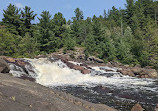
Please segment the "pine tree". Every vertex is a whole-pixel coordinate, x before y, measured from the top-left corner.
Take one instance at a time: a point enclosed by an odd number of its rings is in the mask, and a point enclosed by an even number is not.
[[[31,30],[32,26],[32,23],[31,23],[35,18],[37,14],[34,14],[34,11],[31,11],[31,8],[27,6],[26,5],[24,9],[23,10],[25,11],[21,11],[22,18],[23,24],[24,35],[27,31],[28,32],[32,33],[32,28]]]
[[[21,32],[22,28],[21,29],[22,22],[20,18],[21,18],[21,15],[19,14],[20,10],[15,6],[11,4],[10,3],[6,10],[2,10],[5,12],[3,14],[4,18],[2,20],[2,25],[3,23],[6,27],[7,25],[7,29],[12,33],[17,35],[22,33]]]
[[[40,32],[41,36],[38,40],[38,41],[40,44],[40,50],[45,52],[49,52],[50,48],[49,50],[50,46],[50,42],[49,44],[50,40],[50,37],[53,36],[54,36],[53,31],[51,30],[53,26],[50,13],[48,12],[50,11],[43,11],[41,15],[41,18],[38,18],[40,22],[39,22],[38,26],[40,27]]]

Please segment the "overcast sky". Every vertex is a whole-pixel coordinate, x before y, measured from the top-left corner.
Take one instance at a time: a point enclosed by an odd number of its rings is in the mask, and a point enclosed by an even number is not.
[[[80,8],[83,12],[84,14],[84,18],[91,17],[95,14],[96,16],[103,15],[104,9],[107,10],[112,8],[112,6],[116,6],[114,7],[124,9],[125,7],[126,0],[0,0],[0,21],[3,17],[3,9],[6,9],[10,2],[11,3],[15,5],[19,8],[24,8],[22,7],[27,6],[31,7],[34,12],[39,16],[43,10],[51,11],[49,12],[53,15],[58,12],[64,13],[63,14],[64,16],[67,20],[72,18],[75,14],[74,15],[74,11],[76,8]],[[37,19],[36,20],[37,22]]]

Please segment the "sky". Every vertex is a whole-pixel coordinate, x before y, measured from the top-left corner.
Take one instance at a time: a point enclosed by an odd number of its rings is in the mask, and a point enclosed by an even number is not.
[[[125,8],[126,0],[0,0],[0,22],[3,17],[3,9],[6,9],[9,4],[11,3],[18,7],[19,8],[24,8],[25,6],[29,6],[37,15],[38,13],[37,17],[40,17],[41,12],[45,10],[48,11],[49,11],[52,16],[53,17],[55,13],[60,12],[63,14],[66,19],[67,20],[68,20],[75,16],[74,10],[77,8],[80,8],[83,12],[84,18],[91,17],[95,14],[96,16],[103,15],[104,11],[104,9],[107,10],[112,8],[112,6],[114,6],[119,9],[119,8],[123,9]],[[35,22],[38,22],[38,19],[36,18]]]

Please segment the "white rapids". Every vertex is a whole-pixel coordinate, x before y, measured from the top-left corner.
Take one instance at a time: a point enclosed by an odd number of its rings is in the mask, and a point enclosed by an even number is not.
[[[24,59],[24,61],[26,61],[30,63],[30,65],[25,65],[25,70],[22,68],[13,64],[9,64],[11,69],[10,73],[14,74],[13,75],[13,76],[20,77],[24,75],[28,76],[35,79],[37,83],[45,86],[51,88],[60,88],[60,87],[65,91],[72,92],[74,95],[77,90],[77,95],[80,95],[80,97],[86,97],[88,94],[89,101],[93,101],[98,102],[102,101],[102,98],[106,100],[113,101],[114,100],[119,101],[117,100],[122,101],[122,103],[131,102],[129,103],[135,102],[139,99],[142,104],[147,104],[152,103],[154,106],[157,102],[156,98],[157,100],[158,86],[158,81],[153,79],[145,79],[126,76],[121,74],[122,73],[117,72],[117,68],[113,68],[100,66],[93,67],[95,66],[87,66],[91,68],[91,73],[89,74],[83,74],[78,70],[71,69],[64,63],[60,60],[56,60],[52,58],[50,59],[52,60],[45,58],[42,58],[38,59]],[[72,61],[68,61],[76,65],[81,65],[81,63],[74,62]],[[118,105],[115,105],[120,108],[120,109],[124,107],[124,103],[121,107],[119,103]],[[110,91],[106,93],[106,88],[108,89],[109,87]],[[105,89],[105,94],[104,91],[104,87]],[[101,87],[97,89],[97,87]],[[111,96],[113,99],[111,100]],[[29,73],[24,73],[27,72]],[[127,99],[126,97],[127,94]],[[146,97],[148,98],[143,98]]]
[[[138,87],[144,89],[148,88],[148,90],[154,90],[147,87],[145,86],[151,85],[155,82],[151,79],[142,79],[126,76],[123,75],[117,72],[116,73],[116,68],[102,67],[91,67],[91,74],[83,74],[79,71],[77,70],[71,69],[64,63],[60,60],[58,60],[54,62],[50,62],[48,59],[44,58],[39,58],[41,59],[25,59],[30,62],[35,69],[37,75],[35,79],[36,79],[36,82],[42,85],[47,86],[61,86],[66,85],[64,86],[71,85],[80,85],[84,86],[91,87],[98,85],[112,85],[118,88]],[[113,71],[106,72],[105,70],[103,70],[101,69],[109,69]],[[107,77],[106,74],[112,74],[111,76]],[[15,73],[17,71],[12,71],[12,73]],[[143,87],[140,87],[141,86]]]

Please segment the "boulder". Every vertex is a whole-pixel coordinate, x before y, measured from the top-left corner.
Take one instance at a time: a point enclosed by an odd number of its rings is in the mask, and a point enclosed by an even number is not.
[[[145,75],[141,75],[140,78],[146,78]]]
[[[154,69],[144,69],[144,71],[142,73],[147,75],[151,78],[158,78],[158,74],[156,70]]]
[[[35,57],[36,59],[43,58],[47,58],[47,55],[39,55]]]
[[[9,73],[10,69],[9,66],[5,60],[1,59],[0,60],[0,73]]]
[[[115,67],[110,63],[112,62],[108,62],[104,65],[110,67]]]
[[[144,78],[158,78],[158,72],[156,70],[149,67],[142,68],[138,65],[134,66],[136,67],[121,67],[123,68],[116,70],[119,72],[123,74],[123,75],[127,75],[135,77]]]
[[[97,58],[93,56],[88,57],[88,60],[94,62],[100,63],[104,63],[105,62],[101,59]]]
[[[123,69],[118,72],[122,73],[124,75],[128,75],[134,77],[135,77],[135,74],[129,69]]]
[[[82,74],[89,74],[91,71],[83,67],[78,65],[73,65],[75,66],[71,68],[77,70],[81,71]]]
[[[73,69],[78,70],[83,74],[87,74],[91,72],[90,70],[83,66],[76,65],[72,63],[71,63],[68,61],[67,60],[61,59],[63,63],[64,62],[69,68]]]
[[[30,74],[30,73],[34,73],[35,75],[35,71],[34,68],[29,62],[24,60],[24,59],[15,58],[7,57],[0,57],[3,58],[5,60],[7,65],[8,65],[7,63],[13,64],[18,67],[24,70],[22,71],[21,72],[21,76],[19,78],[26,80],[35,81],[35,80]],[[17,69],[13,67],[11,67],[15,69],[11,69],[17,71],[15,70],[19,70]],[[9,71],[6,72],[6,70],[4,73],[9,73]],[[6,66],[8,67],[10,66]],[[4,72],[0,72],[2,73]]]
[[[149,76],[147,75],[145,75],[145,78],[149,78]]]
[[[136,75],[140,75],[142,73],[143,69],[140,67],[136,66],[136,67],[131,68],[131,71]]]
[[[135,104],[137,105],[133,106],[134,107],[130,110],[133,111],[144,111],[144,110],[141,106],[140,104]]]
[[[109,62],[111,63],[112,67],[121,67],[123,65],[121,63],[114,61]],[[128,67],[130,65],[125,65],[123,66]]]
[[[85,69],[80,71],[82,72],[80,73],[87,74],[91,73],[91,71],[87,69]]]
[[[79,65],[85,67],[88,69],[93,69],[87,65],[88,64],[83,63]]]

